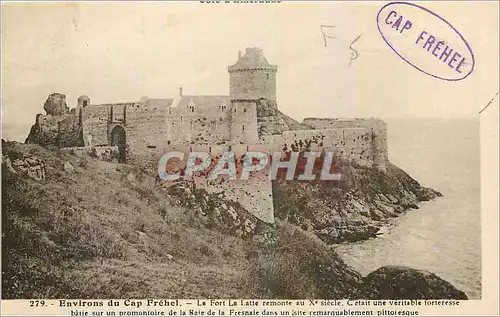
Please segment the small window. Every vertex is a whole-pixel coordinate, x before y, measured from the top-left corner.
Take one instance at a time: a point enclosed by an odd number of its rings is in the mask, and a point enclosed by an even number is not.
[[[86,100],[84,100],[83,103],[83,107],[86,107],[88,105],[88,101]]]
[[[242,131],[245,131],[245,127],[246,126],[242,125]]]
[[[269,79],[270,77],[268,72],[266,75],[266,79]]]
[[[180,122],[182,125],[183,121],[183,116],[180,116]]]
[[[247,111],[247,109],[245,107],[244,110],[245,114]]]

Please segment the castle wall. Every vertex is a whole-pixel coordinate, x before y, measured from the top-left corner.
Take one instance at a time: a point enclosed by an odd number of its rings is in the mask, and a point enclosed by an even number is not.
[[[219,105],[213,106],[199,106],[193,103],[194,111],[190,109],[188,103],[187,107],[172,108],[167,116],[168,136],[168,140],[175,143],[185,143],[214,144],[227,142],[230,138],[229,113],[230,106],[228,103],[225,109],[221,109]]]
[[[258,138],[257,113],[257,106],[255,102],[251,101],[247,101],[233,100],[230,112],[230,139],[232,143],[253,143],[257,142]]]
[[[316,129],[338,129],[357,128],[366,129],[369,133],[368,140],[362,137],[354,142],[351,138],[351,147],[346,151],[349,151],[355,142],[368,143],[372,146],[371,151],[358,151],[354,150],[353,155],[358,153],[358,157],[362,160],[369,159],[373,161],[373,165],[382,171],[386,171],[386,163],[388,159],[387,138],[387,127],[385,122],[379,119],[339,119],[317,118],[305,118],[302,123],[312,126]]]
[[[163,143],[168,138],[168,133],[166,123],[166,116],[168,112],[168,108],[158,107],[149,107],[142,103],[135,103],[126,107],[126,126],[125,124],[127,144],[130,152],[140,152],[147,151],[148,147],[154,147]]]
[[[226,199],[239,204],[252,214],[261,220],[270,223],[274,222],[272,190],[272,184],[267,175],[263,173],[258,177],[251,177],[247,180],[230,180],[220,177],[215,180],[210,180],[205,177],[193,177],[197,187],[205,189],[208,193],[221,195]],[[230,151],[235,153],[237,166],[240,164],[242,155],[247,151],[248,146],[243,144],[231,145],[208,145],[198,144],[194,145],[184,144],[170,144],[154,149],[150,148],[140,153],[135,153],[131,154],[131,161],[149,170],[155,174],[158,174],[158,164],[162,156],[167,152],[176,151],[182,152],[185,154],[183,162],[180,165],[181,168],[185,167],[186,162],[189,152],[208,152],[212,154],[212,159],[215,164],[223,153]]]
[[[74,146],[82,146],[81,130],[80,128],[79,119],[74,108],[72,111],[64,114],[54,115],[50,115],[37,114],[35,123],[32,127],[28,136],[25,141],[27,143],[34,143],[42,145],[55,145],[59,147]]]
[[[79,118],[74,109],[61,120],[58,123],[58,130],[57,145],[61,147],[83,146],[83,142],[80,125]]]
[[[373,147],[371,141],[371,130],[367,128],[353,128],[351,129],[333,129],[285,131],[282,136],[280,143],[283,149],[291,151],[302,151],[306,150],[313,151],[322,151],[333,152],[335,157],[345,160],[351,161],[363,166],[373,166]]]
[[[83,137],[85,146],[89,146],[89,140],[93,146],[108,145],[108,136],[107,132],[109,115],[110,115],[110,105],[93,105],[82,108],[82,113]],[[89,135],[91,135],[91,139],[90,141]]]

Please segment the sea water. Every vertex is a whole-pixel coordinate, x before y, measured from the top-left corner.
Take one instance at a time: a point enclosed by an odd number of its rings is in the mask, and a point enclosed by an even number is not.
[[[390,161],[404,170],[424,186],[433,188],[441,192],[444,196],[421,204],[419,210],[411,210],[393,221],[382,230],[383,234],[377,238],[352,244],[338,245],[337,249],[346,263],[365,275],[382,266],[389,265],[402,265],[427,270],[436,274],[467,294],[470,299],[479,299],[481,295],[481,244],[480,207],[480,179],[479,120],[455,119],[402,119],[400,120],[387,120],[389,156]]]

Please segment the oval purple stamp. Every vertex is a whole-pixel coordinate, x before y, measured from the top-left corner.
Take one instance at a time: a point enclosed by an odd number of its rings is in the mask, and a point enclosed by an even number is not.
[[[389,47],[401,58],[415,68],[432,77],[450,81],[456,81],[464,79],[472,73],[475,65],[474,55],[471,48],[465,39],[453,25],[435,13],[419,5],[403,2],[392,2],[382,6],[377,15],[377,27],[382,37]]]

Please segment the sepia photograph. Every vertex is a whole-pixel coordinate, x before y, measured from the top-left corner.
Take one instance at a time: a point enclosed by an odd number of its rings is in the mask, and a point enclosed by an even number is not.
[[[144,317],[146,308],[238,306],[240,312],[225,310],[225,315],[252,315],[245,305],[273,310],[274,306],[310,304],[308,316],[359,315],[391,316],[403,306],[460,306],[463,300],[484,300],[485,261],[496,261],[483,245],[498,238],[498,227],[484,228],[485,215],[498,214],[498,209],[482,210],[482,159],[498,149],[481,151],[483,117],[498,118],[498,2],[349,2],[241,1],[69,2],[2,2],[2,44],[1,301],[27,300],[25,315],[50,299],[67,314],[91,316],[74,309],[113,305],[114,298]],[[393,305],[378,311],[355,311],[366,305]],[[204,315],[195,308],[188,308],[179,315]],[[498,126],[488,133],[498,137]]]

